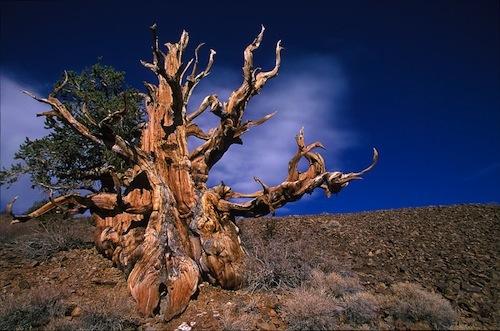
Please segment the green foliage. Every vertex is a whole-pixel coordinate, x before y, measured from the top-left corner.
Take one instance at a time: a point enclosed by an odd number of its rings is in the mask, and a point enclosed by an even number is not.
[[[47,117],[45,121],[45,128],[49,131],[45,137],[33,140],[27,138],[15,155],[15,159],[19,161],[7,169],[0,170],[0,185],[10,184],[16,181],[20,175],[26,174],[30,175],[33,186],[42,186],[46,185],[58,187],[58,193],[63,193],[73,189],[93,186],[93,179],[88,176],[91,171],[104,166],[113,166],[119,172],[128,168],[128,164],[113,153],[89,141],[74,131],[70,126],[54,117]],[[98,123],[111,113],[121,110],[127,109],[122,118],[110,125],[114,132],[133,144],[137,144],[140,133],[139,125],[144,121],[140,95],[133,89],[127,88],[125,84],[125,73],[116,71],[112,67],[96,64],[80,73],[68,71],[68,82],[55,96],[62,102],[78,121],[84,124],[98,137],[100,133]],[[54,85],[58,86],[62,83],[62,79]]]

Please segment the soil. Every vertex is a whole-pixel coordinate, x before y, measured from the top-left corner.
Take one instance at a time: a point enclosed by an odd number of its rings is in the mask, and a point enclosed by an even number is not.
[[[420,284],[428,290],[441,293],[459,314],[457,325],[474,329],[500,329],[500,308],[498,300],[500,274],[498,266],[500,229],[500,205],[460,205],[456,206],[437,206],[347,214],[329,215],[295,216],[238,220],[243,239],[258,236],[282,242],[285,250],[287,244],[307,239],[312,254],[335,258],[336,262],[355,273],[365,287],[376,293],[383,292],[394,283],[408,281]],[[0,243],[0,301],[4,302],[29,293],[34,289],[46,286],[65,289],[65,303],[84,312],[94,306],[112,310],[111,305],[121,305],[120,313],[130,322],[129,327],[144,329],[175,329],[180,327],[185,330],[220,329],[224,327],[224,316],[234,307],[251,307],[259,316],[254,326],[260,329],[287,329],[279,309],[284,291],[228,291],[203,283],[196,296],[182,315],[167,323],[163,323],[157,318],[142,318],[133,311],[133,301],[128,292],[125,275],[89,246],[59,251],[46,258],[34,258],[18,247],[32,237],[30,233],[14,233],[3,225]],[[35,222],[24,227],[26,232],[38,227]],[[78,319],[80,314],[73,314],[65,319]],[[1,222],[6,223],[6,217],[2,217]]]

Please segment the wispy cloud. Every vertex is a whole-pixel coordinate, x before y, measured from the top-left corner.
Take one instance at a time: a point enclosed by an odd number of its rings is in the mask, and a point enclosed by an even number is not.
[[[33,87],[22,84],[6,76],[2,75],[0,79],[0,151],[1,167],[7,167],[12,164],[14,155],[17,150],[26,137],[35,138],[44,136],[43,119],[36,117],[36,113],[46,110],[46,107],[40,104],[21,92],[23,90],[29,90],[36,93],[37,91]],[[28,178],[23,178],[9,189],[2,187],[0,193],[0,211],[14,195],[19,195],[23,198],[18,202],[16,207],[23,209],[30,207],[34,201],[40,199],[40,193],[29,189],[30,186]]]

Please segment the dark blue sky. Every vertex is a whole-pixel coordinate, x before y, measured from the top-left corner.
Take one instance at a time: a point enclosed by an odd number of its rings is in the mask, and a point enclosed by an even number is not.
[[[102,2],[95,1],[1,2],[1,77],[45,93],[64,69],[79,70],[94,63],[101,55],[104,62],[127,72],[128,83],[139,88],[143,80],[152,80],[151,75],[140,66],[138,59],[149,59],[150,41],[148,26],[153,22],[159,23],[161,41],[176,41],[182,29],[188,30],[194,45],[202,41],[218,51],[211,82],[222,87],[236,87],[242,60],[242,50],[258,31],[261,23],[267,27],[265,43],[256,56],[256,62],[263,67],[272,66],[274,41],[283,39],[285,50],[281,75],[268,85],[274,96],[301,74],[314,84],[341,80],[344,87],[334,103],[336,111],[321,118],[321,130],[330,122],[332,131],[339,127],[354,132],[353,144],[345,144],[341,152],[330,148],[325,152],[327,161],[338,160],[342,171],[356,171],[370,161],[371,146],[376,146],[381,152],[380,164],[362,181],[353,183],[338,196],[328,200],[317,193],[310,199],[290,205],[285,213],[309,213],[381,209],[426,205],[481,202],[500,202],[500,13],[499,1],[319,1],[293,6],[288,2],[276,3],[269,1],[260,4],[256,1],[236,3],[186,1],[185,6],[162,2]],[[278,137],[292,141],[294,136],[280,137],[276,118],[257,130],[270,130]],[[317,99],[331,100],[334,93],[328,86],[315,90]],[[316,127],[306,127],[306,139],[310,131],[314,139]],[[6,109],[1,109],[3,125],[7,125]],[[9,191],[3,190],[2,203],[10,198]],[[209,79],[202,90],[211,93]],[[287,94],[282,92],[283,105],[287,103]],[[277,101],[275,110],[285,113]],[[265,103],[266,93],[264,88],[261,104]],[[327,165],[336,170],[336,163]],[[316,117],[312,110],[307,116]]]

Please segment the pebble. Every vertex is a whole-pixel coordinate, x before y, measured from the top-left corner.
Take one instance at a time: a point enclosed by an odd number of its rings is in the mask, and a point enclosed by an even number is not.
[[[176,329],[176,331],[178,330],[179,331],[189,331],[193,328],[185,322],[183,322],[183,323],[179,325]]]
[[[78,306],[76,306],[71,312],[71,317],[79,317],[82,313],[82,309]]]

